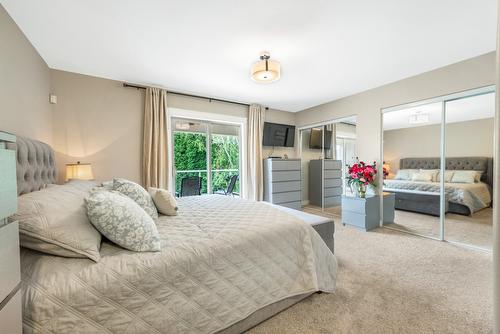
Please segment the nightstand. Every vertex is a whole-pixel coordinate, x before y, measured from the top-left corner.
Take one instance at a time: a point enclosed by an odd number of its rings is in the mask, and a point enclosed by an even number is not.
[[[0,132],[0,242],[0,321],[2,333],[22,334],[22,313],[20,284],[20,266],[19,231],[17,222],[8,223],[7,218],[17,211],[17,192],[16,169],[16,152],[6,147],[7,143],[15,143],[16,136],[4,132]]]
[[[367,231],[376,228],[380,226],[380,195],[363,198],[344,196],[342,198],[342,221],[343,225],[348,225]],[[383,210],[384,224],[393,223],[394,221],[395,195],[392,193],[383,192]]]

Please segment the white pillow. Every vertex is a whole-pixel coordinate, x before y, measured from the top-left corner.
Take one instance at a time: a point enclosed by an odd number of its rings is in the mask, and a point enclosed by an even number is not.
[[[113,181],[113,190],[117,191],[130,198],[134,201],[155,220],[158,218],[158,213],[154,203],[149,193],[140,185],[134,182],[124,179],[119,178],[115,178]]]
[[[432,173],[432,182],[439,182],[438,176],[440,171],[440,169],[420,169],[420,171],[422,171]]]
[[[176,214],[178,209],[176,200],[172,194],[166,190],[152,187],[148,187],[148,191],[152,198],[155,205],[159,212],[165,215],[172,216],[178,215]]]
[[[91,192],[85,200],[89,219],[94,226],[98,230],[111,241],[124,248],[134,251],[159,251],[161,247],[160,237],[153,219],[132,199],[116,191],[110,191],[103,189],[99,189]]]
[[[455,171],[453,170],[446,170],[444,176],[445,180],[443,180],[447,183],[450,183],[454,174]],[[441,172],[439,172],[436,177],[436,182],[440,182],[441,176]]]
[[[113,190],[113,180],[109,181],[103,181],[101,184],[102,187],[107,190]]]
[[[398,170],[396,175],[394,179],[399,180],[411,180],[414,173],[418,172],[418,170],[414,169],[402,169]]]
[[[453,175],[452,180],[451,178],[451,183],[474,183],[477,181],[475,181],[477,177],[477,171],[456,170]]]
[[[425,182],[431,182],[434,180],[436,172],[436,170],[420,170],[420,171],[413,174],[411,179],[412,181]]]
[[[476,173],[475,176],[475,181],[476,183],[481,182],[481,177],[483,173],[483,171],[473,171]]]
[[[97,182],[73,180],[63,185],[53,185],[44,189],[26,194],[18,197],[18,212],[10,217],[10,220],[19,222],[20,242],[21,246],[41,252],[59,256],[77,258],[89,258],[97,263],[100,259],[101,235],[90,222],[87,214],[84,200],[92,188],[97,187]]]

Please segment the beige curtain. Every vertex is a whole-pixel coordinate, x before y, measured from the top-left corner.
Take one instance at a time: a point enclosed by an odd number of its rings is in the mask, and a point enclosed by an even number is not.
[[[143,134],[142,171],[142,179],[144,187],[154,187],[168,189],[168,145],[169,137],[168,132],[167,101],[167,91],[156,88],[146,88],[144,115]]]
[[[260,201],[263,199],[263,165],[262,144],[265,113],[265,108],[259,105],[253,104],[249,106],[248,125],[248,138],[247,147],[248,145],[247,172],[246,192],[248,200],[249,199]]]

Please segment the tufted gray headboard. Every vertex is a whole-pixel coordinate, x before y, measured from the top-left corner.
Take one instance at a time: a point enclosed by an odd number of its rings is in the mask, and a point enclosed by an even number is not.
[[[42,142],[18,136],[16,142],[7,145],[8,148],[16,150],[17,162],[17,190],[19,195],[39,190],[43,188],[48,184],[56,183],[57,177],[57,172],[54,151],[50,146]]]
[[[491,187],[493,186],[493,159],[488,157],[450,157],[446,159],[446,170],[472,170],[483,171],[481,180]],[[400,169],[440,169],[440,158],[404,158],[400,160]]]

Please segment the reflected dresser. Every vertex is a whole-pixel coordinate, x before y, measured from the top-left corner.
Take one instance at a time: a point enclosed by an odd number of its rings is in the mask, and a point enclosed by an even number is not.
[[[325,208],[329,207],[338,206],[341,204],[341,197],[343,192],[342,183],[342,160],[319,159],[309,161],[309,204],[320,207],[324,206]]]
[[[19,237],[19,231],[17,222],[8,223],[7,218],[17,211],[16,157],[16,151],[7,148],[7,144],[16,142],[16,136],[4,132],[0,132],[0,327],[0,333],[18,334],[22,334],[22,315],[20,281],[20,260]]]

